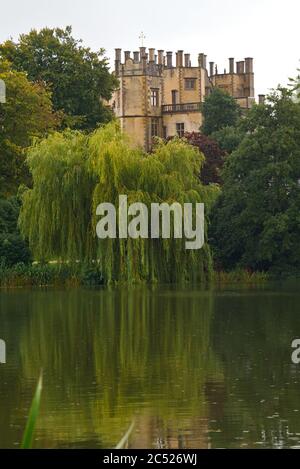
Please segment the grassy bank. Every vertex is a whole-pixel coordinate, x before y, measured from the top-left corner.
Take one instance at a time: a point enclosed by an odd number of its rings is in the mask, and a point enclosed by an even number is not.
[[[242,284],[261,284],[267,282],[270,278],[269,274],[264,272],[250,272],[246,270],[235,270],[230,272],[218,271],[214,271],[214,282],[222,285],[239,283]]]
[[[103,279],[99,266],[95,265],[84,265],[78,264],[74,265],[68,264],[50,263],[48,264],[36,264],[30,265],[20,264],[10,267],[0,266],[0,288],[27,287],[61,286],[74,287],[82,285],[89,286],[95,286],[104,284]],[[230,272],[214,272],[213,279],[214,283],[222,285],[239,283],[240,284],[260,284],[264,283],[270,279],[269,274],[258,272],[249,272],[245,270],[237,270]]]
[[[51,264],[34,264],[32,265],[18,264],[12,267],[0,266],[0,287],[3,288],[17,287],[50,286],[77,286],[82,285],[93,286],[103,284],[102,276],[98,266],[94,265],[90,266],[82,265],[72,265],[55,263]]]

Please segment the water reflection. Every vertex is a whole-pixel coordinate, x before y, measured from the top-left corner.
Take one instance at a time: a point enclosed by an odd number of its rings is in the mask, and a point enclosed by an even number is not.
[[[300,303],[298,291],[283,289],[216,291],[178,290],[159,287],[110,290],[28,291],[0,292],[0,335],[7,343],[7,364],[0,367],[0,447],[18,447],[39,371],[43,367],[45,384],[35,443],[35,447],[106,447],[113,447],[135,418],[136,428],[130,444],[134,447],[179,448],[296,446],[300,444],[300,402],[298,397],[300,368],[291,364],[289,347],[292,338],[300,334],[300,315],[297,310]]]

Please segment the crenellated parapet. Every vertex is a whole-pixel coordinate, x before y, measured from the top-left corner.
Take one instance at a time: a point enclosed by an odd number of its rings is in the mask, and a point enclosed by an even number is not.
[[[113,106],[116,116],[120,121],[122,129],[131,136],[135,144],[143,146],[147,150],[151,149],[153,138],[157,136],[162,137],[168,137],[177,134],[181,136],[186,132],[198,131],[202,123],[201,104],[214,87],[220,88],[226,91],[237,100],[241,107],[246,109],[252,106],[254,99],[254,83],[253,58],[247,58],[236,62],[234,58],[229,58],[229,65],[228,72],[219,73],[217,65],[212,61],[208,63],[206,54],[202,52],[198,54],[197,61],[193,61],[191,55],[181,50],[175,52],[141,46],[137,51],[124,50],[119,48],[115,50],[115,74],[119,78],[120,88],[114,93]]]

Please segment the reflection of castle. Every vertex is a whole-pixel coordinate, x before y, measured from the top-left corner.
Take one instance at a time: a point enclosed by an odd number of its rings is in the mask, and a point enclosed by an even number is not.
[[[209,449],[210,445],[208,429],[209,425],[207,418],[193,417],[182,419],[178,423],[176,420],[164,421],[163,419],[145,414],[138,417],[136,421],[136,429],[130,439],[129,448],[136,449],[154,448],[157,449],[186,449],[190,448]]]
[[[120,120],[121,128],[132,137],[135,144],[140,145],[147,150],[151,149],[152,138],[156,136],[167,137],[177,135],[182,136],[185,132],[198,131],[202,123],[201,104],[214,87],[222,88],[235,98],[242,108],[250,108],[254,101],[254,83],[253,58],[248,58],[235,64],[234,58],[229,58],[229,72],[219,73],[213,62],[209,62],[209,72],[207,68],[207,59],[204,53],[199,54],[197,66],[192,66],[189,54],[184,54],[181,50],[176,53],[176,66],[173,66],[172,52],[167,52],[165,57],[163,50],[159,50],[156,56],[155,49],[150,48],[147,53],[145,47],[140,47],[139,51],[134,52],[132,58],[130,52],[126,50],[123,64],[121,58],[121,49],[116,49],[115,64],[115,74],[119,79],[120,85],[114,96],[112,101],[115,114]]]
[[[181,408],[182,413],[179,418],[175,415],[167,418],[154,416],[150,409],[139,415],[135,420],[136,423],[135,430],[130,438],[129,447],[133,449],[143,449],[147,448],[164,449],[207,449],[211,448],[214,441],[211,435],[222,431],[218,428],[219,422],[223,422],[224,416],[224,407],[226,400],[226,391],[223,380],[220,381],[216,379],[208,381],[204,384],[205,400],[204,406],[201,413],[198,408],[194,414],[189,412],[185,413]],[[177,408],[176,414],[180,413],[180,409]]]

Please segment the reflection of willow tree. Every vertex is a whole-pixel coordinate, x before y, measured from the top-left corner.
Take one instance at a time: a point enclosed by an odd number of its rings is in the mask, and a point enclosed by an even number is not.
[[[96,242],[96,207],[102,202],[111,202],[118,210],[120,194],[128,195],[128,203],[141,202],[149,208],[151,203],[205,203],[207,213],[218,191],[214,186],[203,186],[198,178],[199,170],[203,163],[203,156],[197,149],[178,139],[165,143],[158,143],[152,155],[146,155],[140,150],[132,149],[116,124],[110,124],[87,137],[70,131],[62,134],[54,134],[34,146],[29,153],[28,161],[34,182],[33,189],[24,193],[24,202],[20,220],[20,224],[23,234],[29,238],[30,246],[37,259],[59,259],[71,261],[98,259],[106,281],[111,282],[156,281],[167,282],[190,281],[204,281],[211,277],[211,257],[207,242],[201,250],[185,250],[185,239],[174,239],[172,231],[170,240],[154,239],[107,239]]]
[[[206,417],[203,387],[209,373],[218,373],[209,341],[212,304],[212,297],[207,293],[191,292],[187,293],[161,290],[123,290],[115,291],[79,292],[75,291],[53,294],[49,300],[49,293],[36,293],[28,324],[20,344],[23,373],[26,378],[32,379],[38,375],[40,367],[44,368],[45,382],[42,411],[39,421],[40,435],[47,434],[51,446],[53,436],[63,444],[93,438],[96,443],[108,446],[117,441],[122,431],[135,415],[146,413],[165,419],[177,419],[179,414],[186,418],[187,429],[189,416]]]
[[[286,445],[289,438],[296,434],[299,442],[300,424],[299,389],[300,369],[291,363],[291,341],[300,334],[299,300],[295,295],[295,291],[286,289],[285,291],[256,291],[231,295],[224,293],[215,299],[215,319],[212,332],[215,339],[215,349],[222,355],[226,387],[226,403],[222,417],[218,423],[223,432],[214,436],[214,445],[224,444],[224,433],[231,446],[240,446],[244,441],[251,446],[255,442],[264,440],[264,445],[268,447]],[[243,436],[245,441],[234,439]],[[243,435],[243,430],[250,432]],[[294,444],[290,439],[289,444]]]

